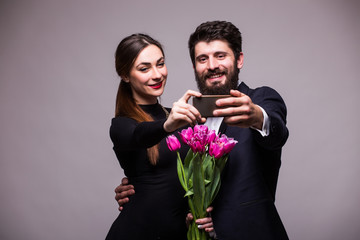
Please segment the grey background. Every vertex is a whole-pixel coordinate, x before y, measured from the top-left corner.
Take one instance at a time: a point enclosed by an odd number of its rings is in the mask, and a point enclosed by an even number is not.
[[[297,240],[308,239],[360,239],[359,139],[359,115],[360,10],[358,1],[321,1],[317,0],[291,1],[286,0],[264,1],[164,1],[19,1],[1,0],[0,5],[0,115],[0,239],[104,239],[108,229],[118,213],[113,191],[124,175],[114,155],[108,132],[119,79],[115,73],[113,55],[118,42],[124,37],[135,32],[145,32],[162,42],[165,48],[169,77],[162,103],[168,107],[188,89],[196,89],[187,46],[187,39],[196,26],[207,20],[228,20],[237,25],[243,34],[244,66],[239,78],[252,87],[267,85],[273,87],[282,95],[288,106],[288,123],[290,137],[283,151],[283,162],[279,179],[276,204],[291,239]]]

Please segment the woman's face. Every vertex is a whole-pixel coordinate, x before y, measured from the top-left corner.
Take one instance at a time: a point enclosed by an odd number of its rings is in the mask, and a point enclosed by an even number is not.
[[[125,81],[130,83],[133,95],[133,96],[138,104],[153,104],[157,102],[157,97],[161,96],[164,90],[165,85],[167,77],[167,69],[165,64],[165,60],[161,50],[157,46],[153,45],[149,45],[140,52],[133,65],[131,69],[128,77],[124,78]]]

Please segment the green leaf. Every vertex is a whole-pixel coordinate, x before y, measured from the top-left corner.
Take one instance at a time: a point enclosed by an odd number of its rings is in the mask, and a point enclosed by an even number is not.
[[[187,172],[189,168],[189,166],[194,157],[194,154],[191,149],[189,149],[186,156],[184,160],[184,170],[185,168]]]
[[[192,190],[188,190],[184,196],[185,197],[186,197],[190,196],[194,194]]]
[[[225,166],[226,163],[228,158],[228,155],[224,155],[224,156],[217,160],[216,161],[216,166],[220,169],[220,173],[222,171]]]
[[[194,222],[190,223],[189,230],[188,229],[187,239],[190,240],[197,240],[195,235],[194,226],[193,228],[194,223],[192,223]]]
[[[205,172],[205,175],[208,175],[205,181],[205,194],[204,205],[205,209],[210,206],[211,200],[211,191],[213,184],[214,176],[215,160],[213,157],[209,157],[208,160],[209,161],[208,165],[206,169],[207,173]]]
[[[188,191],[187,183],[185,182],[187,182],[185,177],[183,165],[179,154],[178,152],[177,165],[177,171],[179,180],[182,186],[185,191]]]
[[[194,218],[194,221],[198,219],[198,216],[195,210],[194,203],[193,204],[194,199],[193,201],[193,196],[189,196],[188,199],[188,203],[190,210],[190,211],[192,214]]]
[[[201,165],[203,165],[204,175],[205,179],[207,179],[211,181],[212,177],[212,173],[214,168],[214,162],[212,157],[208,155],[204,158],[203,164]]]
[[[195,231],[195,239],[198,240],[199,239],[200,240],[200,237],[199,230],[196,225],[197,224],[193,224],[192,228],[193,228],[194,233]]]
[[[204,174],[202,166],[202,158],[198,155],[200,154],[196,154],[194,159],[193,160],[194,164],[193,177],[194,200],[194,207],[197,212],[197,215],[201,217],[205,217],[206,213],[206,206],[205,208],[204,206],[205,188],[204,178]],[[205,211],[204,212],[204,207],[205,209]]]
[[[215,167],[214,172],[214,177],[213,181],[211,185],[210,193],[210,197],[209,206],[212,203],[216,196],[220,188],[221,182],[221,172],[219,168],[217,167]]]
[[[187,169],[187,175],[186,175],[188,182],[193,178],[193,170],[194,156],[190,161],[188,166]]]

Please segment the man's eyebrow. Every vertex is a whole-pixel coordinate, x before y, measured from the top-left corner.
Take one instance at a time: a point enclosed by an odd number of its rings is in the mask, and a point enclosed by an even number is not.
[[[197,56],[196,55],[196,59],[203,57],[208,57],[208,55],[206,54],[201,54]]]
[[[228,52],[226,51],[218,51],[214,53],[215,55],[222,54],[228,54]]]
[[[226,51],[217,51],[211,54],[215,55],[224,54],[230,54]],[[201,54],[195,57],[197,59],[201,57],[208,57],[209,54]]]

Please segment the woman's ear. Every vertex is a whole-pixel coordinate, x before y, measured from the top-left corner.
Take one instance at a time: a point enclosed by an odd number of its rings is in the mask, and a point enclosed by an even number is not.
[[[124,82],[129,83],[129,81],[128,77],[124,76],[121,77],[121,78]]]

